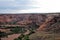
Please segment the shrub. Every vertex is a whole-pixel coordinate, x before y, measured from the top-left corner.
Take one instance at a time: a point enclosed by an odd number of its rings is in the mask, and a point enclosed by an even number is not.
[[[20,27],[21,28],[17,27],[14,27],[16,28],[9,30],[12,31],[14,33],[23,33],[27,31],[25,29]]]
[[[24,40],[30,40],[29,37],[29,35],[25,35],[24,38]]]
[[[5,32],[1,32],[0,30],[0,37],[7,37],[7,34]]]

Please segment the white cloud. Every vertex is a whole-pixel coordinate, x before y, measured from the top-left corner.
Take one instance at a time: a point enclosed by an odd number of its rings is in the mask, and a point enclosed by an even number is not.
[[[34,9],[30,9],[24,10],[20,10],[14,11],[17,13],[49,13],[60,12],[57,10],[50,10],[42,8],[36,8]]]
[[[27,10],[18,10],[18,11],[15,11],[19,13],[51,13],[51,12],[60,12],[60,0],[35,0],[35,3],[33,5],[35,6],[38,6],[39,8],[34,8],[34,9],[27,9]],[[34,0],[33,0],[34,1]]]
[[[2,12],[5,13],[49,13],[60,12],[56,10],[50,10],[42,8],[33,8],[35,9],[31,9],[21,10],[9,10]]]
[[[16,1],[14,0],[0,0],[1,1]]]
[[[12,11],[12,10],[7,12],[6,10],[7,14],[8,12],[15,13],[45,13],[56,12],[60,12],[60,0],[30,0],[32,4],[27,5],[27,6],[31,6],[30,5],[34,7],[39,7],[37,8],[28,9],[22,10],[16,10]]]

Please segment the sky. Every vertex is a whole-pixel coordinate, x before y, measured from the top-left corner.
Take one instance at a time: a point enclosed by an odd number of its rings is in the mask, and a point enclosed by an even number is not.
[[[60,0],[0,0],[0,13],[47,13],[56,12],[60,12]]]

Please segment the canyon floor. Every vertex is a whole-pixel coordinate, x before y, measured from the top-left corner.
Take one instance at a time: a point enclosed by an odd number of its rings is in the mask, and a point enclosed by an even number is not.
[[[49,14],[50,13],[46,14],[0,14],[0,40],[60,40],[60,14],[58,13],[51,14],[53,13]]]

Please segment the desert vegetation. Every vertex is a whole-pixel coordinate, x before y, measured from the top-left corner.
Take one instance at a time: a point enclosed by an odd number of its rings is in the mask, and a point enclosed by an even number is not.
[[[60,40],[60,14],[18,14],[20,15],[16,14],[12,14],[8,15],[9,14],[2,14],[4,15],[0,15],[0,40],[10,40],[8,39],[13,40]],[[4,20],[4,18],[5,18],[5,19]]]

